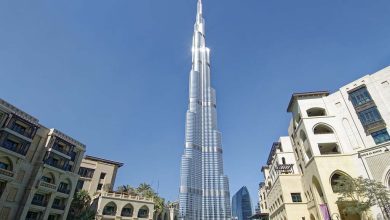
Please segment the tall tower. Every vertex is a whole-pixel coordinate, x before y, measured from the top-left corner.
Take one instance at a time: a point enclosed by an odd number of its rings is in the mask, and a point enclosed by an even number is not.
[[[205,23],[202,13],[202,1],[198,0],[196,20],[194,27],[192,50],[192,67],[190,72],[189,89],[189,104],[186,116],[186,126],[185,149],[181,164],[180,205],[180,217],[184,220],[225,220],[230,219],[231,212],[230,207],[230,198],[228,178],[223,173],[221,134],[218,130],[217,125],[216,98],[215,90],[210,86],[210,50],[206,47],[205,40]]]

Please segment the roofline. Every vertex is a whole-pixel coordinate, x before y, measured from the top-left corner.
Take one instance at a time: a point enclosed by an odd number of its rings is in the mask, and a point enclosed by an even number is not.
[[[287,108],[287,112],[291,112],[291,109],[294,102],[298,97],[302,97],[315,96],[327,96],[331,93],[328,91],[312,91],[314,92],[309,92],[293,93],[290,100]]]
[[[101,158],[96,157],[94,156],[86,155],[84,159],[87,159],[97,161],[106,163],[116,165],[119,167],[121,167],[125,164],[123,163],[114,161]]]

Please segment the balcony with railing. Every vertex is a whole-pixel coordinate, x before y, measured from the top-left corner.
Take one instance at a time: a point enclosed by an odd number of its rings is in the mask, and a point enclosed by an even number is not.
[[[69,171],[69,161],[68,159],[52,153],[53,152],[47,152],[44,160],[43,160],[45,165],[47,165],[63,171]]]
[[[8,150],[13,152],[16,153],[21,156],[25,156],[27,153],[30,146],[30,143],[20,139],[15,136],[12,135],[2,131],[0,133],[0,147],[1,147]]]
[[[4,124],[4,128],[12,131],[23,136],[24,137],[29,139],[33,139],[38,128],[37,126],[25,120],[14,115]]]
[[[40,180],[39,183],[39,187],[42,187],[50,191],[55,191],[57,190],[57,186],[56,185],[52,183],[46,182],[44,180]]]
[[[65,205],[61,204],[57,204],[53,203],[52,206],[53,209],[61,210],[65,210]]]
[[[12,171],[0,168],[0,175],[5,175],[3,176],[11,177],[11,179],[14,175],[14,173]]]
[[[112,192],[103,192],[101,195],[104,197],[112,199],[128,200],[141,201],[148,202],[152,202],[153,204],[153,200],[152,198],[148,198],[139,196],[135,196],[124,193]]]
[[[47,205],[47,200],[45,199],[37,198],[35,195],[31,203],[33,205],[44,207],[48,206]]]

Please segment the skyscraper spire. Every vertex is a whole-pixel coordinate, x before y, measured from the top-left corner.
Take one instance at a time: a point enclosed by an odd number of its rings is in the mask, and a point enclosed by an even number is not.
[[[192,51],[192,67],[190,72],[189,97],[189,103],[186,115],[185,149],[181,163],[180,204],[180,216],[182,220],[226,220],[230,219],[230,198],[228,178],[223,173],[221,134],[217,127],[216,95],[215,90],[211,87],[210,76],[210,50],[206,47],[205,36],[205,24],[202,13],[202,1],[198,0],[196,20],[194,28]]]
[[[197,15],[202,15],[202,1],[200,0],[198,0],[197,7]]]

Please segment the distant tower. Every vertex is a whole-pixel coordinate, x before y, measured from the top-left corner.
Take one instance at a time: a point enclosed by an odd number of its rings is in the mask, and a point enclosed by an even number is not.
[[[192,50],[192,68],[190,73],[189,94],[189,104],[186,116],[186,126],[185,149],[182,159],[181,164],[180,205],[180,217],[184,220],[229,220],[231,215],[230,202],[230,197],[228,179],[223,172],[221,134],[218,130],[217,125],[216,98],[215,91],[210,84],[210,50],[206,47],[205,40],[205,22],[202,16],[202,1],[198,0],[196,21],[194,27]]]
[[[244,186],[233,196],[232,201],[232,219],[243,220],[248,220],[251,215],[252,217],[252,209],[250,197],[249,193],[246,187]]]

